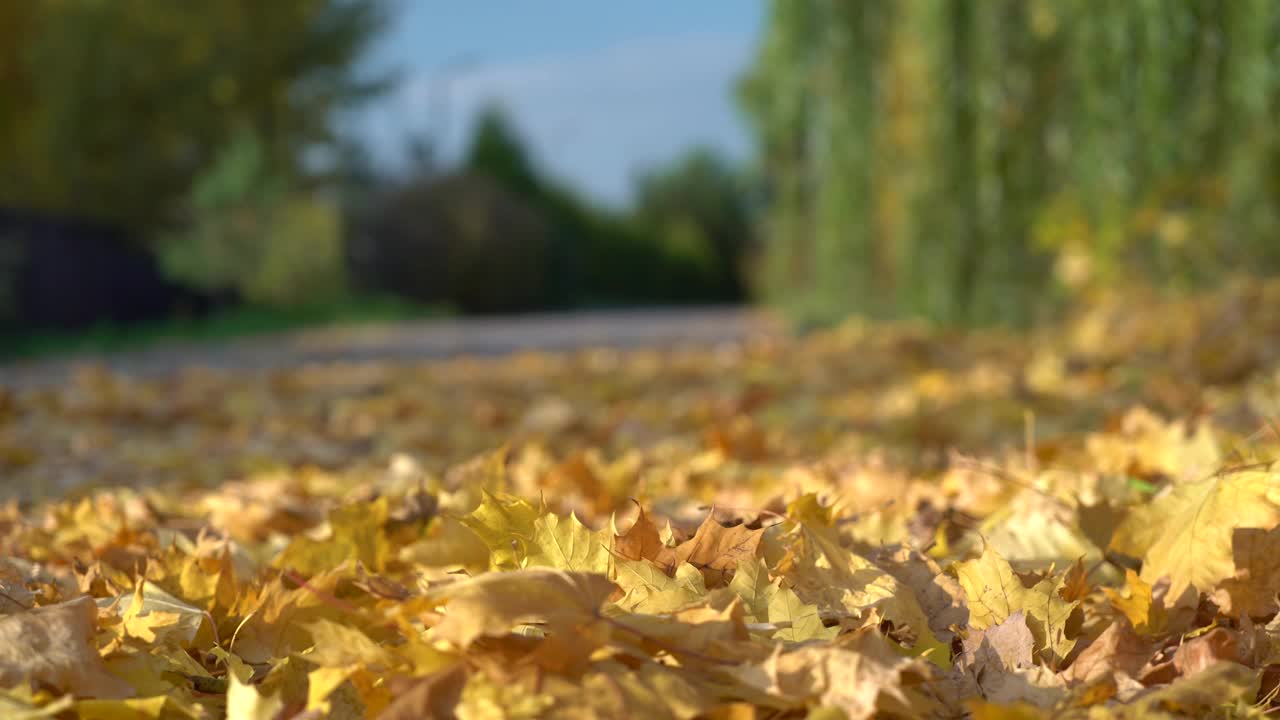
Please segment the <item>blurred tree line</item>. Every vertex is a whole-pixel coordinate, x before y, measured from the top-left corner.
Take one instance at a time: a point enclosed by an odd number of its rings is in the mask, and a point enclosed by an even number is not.
[[[459,168],[448,170],[432,165],[429,148],[407,177],[378,179],[375,170],[357,172],[358,181],[348,183],[354,228],[349,237],[353,271],[364,287],[391,291],[426,302],[449,303],[469,313],[639,304],[742,301],[746,296],[752,225],[745,175],[709,149],[694,149],[671,165],[642,173],[636,180],[633,207],[625,211],[598,207],[541,173],[515,128],[497,105],[480,113]]]
[[[829,320],[849,312],[919,315],[950,323],[1032,322],[1075,294],[1136,281],[1172,288],[1195,288],[1233,271],[1280,272],[1280,49],[1280,4],[1269,0],[898,0],[773,0],[767,32],[740,96],[754,123],[768,180],[764,292],[809,321]]]
[[[469,151],[459,167],[440,167],[426,154],[404,174],[379,169],[356,141],[335,131],[337,118],[394,85],[394,77],[370,77],[359,62],[393,14],[388,0],[225,0],[159,4],[150,0],[33,0],[0,4],[0,207],[91,220],[119,228],[150,253],[168,278],[203,293],[263,306],[293,306],[359,295],[394,295],[479,312],[666,302],[736,301],[743,299],[751,223],[742,172],[704,150],[638,178],[634,209],[601,209],[543,176],[509,123],[496,108],[478,119]],[[0,237],[0,295],[11,320],[23,271],[22,245]]]

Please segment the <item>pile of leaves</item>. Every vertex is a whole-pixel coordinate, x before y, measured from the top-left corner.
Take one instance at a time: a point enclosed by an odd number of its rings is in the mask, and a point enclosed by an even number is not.
[[[0,718],[474,718],[1263,717],[1280,704],[1280,469],[1280,428],[1270,422],[1280,398],[1280,285],[1254,284],[1189,300],[1100,299],[1066,324],[1032,335],[939,333],[918,327],[853,324],[799,340],[762,339],[734,347],[634,352],[595,351],[402,366],[315,367],[270,374],[191,372],[146,382],[89,369],[61,387],[10,389],[0,396],[0,469],[13,499],[0,508]]]

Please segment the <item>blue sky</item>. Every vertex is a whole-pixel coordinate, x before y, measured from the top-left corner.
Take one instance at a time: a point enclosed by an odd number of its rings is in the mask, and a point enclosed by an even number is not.
[[[739,159],[748,156],[747,129],[733,98],[734,81],[749,66],[764,22],[765,0],[401,0],[396,19],[369,59],[374,68],[397,68],[402,72],[400,87],[365,112],[358,124],[382,160],[394,162],[406,136],[413,132],[443,133],[444,156],[456,158],[476,110],[491,101],[502,102],[527,140],[542,168],[604,203],[625,204],[635,172],[671,160],[695,144],[710,144]]]

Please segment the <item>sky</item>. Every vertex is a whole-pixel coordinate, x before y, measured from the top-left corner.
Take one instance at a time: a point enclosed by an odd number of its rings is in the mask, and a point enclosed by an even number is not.
[[[606,205],[625,206],[636,173],[671,161],[695,145],[710,145],[739,160],[749,157],[748,127],[734,100],[735,81],[750,64],[764,23],[765,0],[400,0],[395,20],[368,58],[370,68],[399,70],[398,88],[373,104],[355,122],[379,159],[392,165],[401,157],[406,138],[417,132],[436,138],[446,160],[459,156],[476,111],[492,101],[504,105],[544,171]]]

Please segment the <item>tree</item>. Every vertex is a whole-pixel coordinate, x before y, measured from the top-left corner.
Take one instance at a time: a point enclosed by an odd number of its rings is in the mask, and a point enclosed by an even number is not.
[[[832,320],[850,312],[921,315],[946,323],[1032,322],[1068,295],[1138,278],[1163,286],[1184,287],[1212,281],[1233,270],[1280,272],[1280,181],[1280,127],[1271,120],[1280,109],[1280,63],[1273,53],[1280,38],[1280,5],[1265,0],[1109,3],[1102,0],[902,0],[774,0],[764,41],[740,94],[754,124],[772,200],[764,219],[768,292],[804,319]]]
[[[335,111],[374,93],[382,83],[362,77],[354,65],[386,18],[385,0],[220,0],[216,2],[158,3],[147,0],[34,0],[3,4],[0,13],[0,136],[0,204],[81,213],[151,232],[166,223],[196,176],[238,135],[248,132],[259,137],[271,168],[284,174],[299,173],[302,151],[333,139],[329,124]]]
[[[263,145],[256,134],[244,133],[227,145],[211,167],[197,178],[190,194],[181,230],[156,248],[168,276],[192,287],[215,292],[233,292],[246,301],[260,305],[293,306],[321,303],[341,296],[346,286],[341,218],[338,208],[309,191],[297,189],[269,166]]]
[[[539,197],[545,190],[527,150],[524,142],[508,119],[505,110],[497,104],[484,108],[477,116],[467,150],[464,155],[463,166],[468,172],[489,177],[510,191],[530,197]]]
[[[636,183],[635,214],[646,233],[656,239],[668,256],[694,270],[701,276],[698,289],[710,299],[735,302],[746,298],[747,291],[747,258],[753,248],[748,185],[742,174],[710,148],[697,148],[687,153],[670,166],[642,174]]]
[[[443,177],[422,177],[390,192],[383,205],[372,216],[360,267],[365,285],[425,302],[446,303],[468,312],[509,312],[539,308],[545,300],[547,225],[545,217],[523,199],[486,176],[462,173]]]

